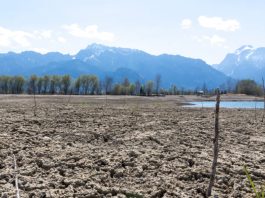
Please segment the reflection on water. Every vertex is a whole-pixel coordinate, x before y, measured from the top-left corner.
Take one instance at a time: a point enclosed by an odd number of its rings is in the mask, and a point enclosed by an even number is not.
[[[255,107],[260,109],[263,108],[264,103],[261,101],[221,101],[220,106],[220,107],[229,108],[255,108]],[[204,101],[200,102],[190,102],[191,105],[187,105],[184,107],[215,107],[216,102],[214,101]]]

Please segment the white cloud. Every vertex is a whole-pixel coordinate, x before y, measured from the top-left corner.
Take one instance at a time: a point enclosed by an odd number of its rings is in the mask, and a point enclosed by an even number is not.
[[[34,35],[30,33],[24,31],[16,30],[12,30],[2,27],[0,27],[0,46],[3,47],[10,47],[14,45],[22,46],[23,47],[27,47],[31,45],[29,39],[34,37]]]
[[[50,39],[52,35],[52,31],[50,30],[45,30],[40,32],[40,36],[45,39]]]
[[[45,54],[49,52],[50,51],[44,48],[33,48],[29,50],[32,50],[36,52],[38,52],[42,54]]]
[[[31,45],[32,47],[32,42],[34,42],[34,40],[46,39],[50,39],[52,36],[52,31],[50,30],[34,31],[30,32],[19,30],[13,30],[3,27],[0,26],[0,47],[4,48],[13,49],[21,48],[26,49],[30,49]]]
[[[62,43],[66,43],[66,39],[64,37],[60,36],[57,38],[58,42]]]
[[[1,26],[0,28],[0,47],[7,47],[11,45],[11,43],[9,37],[5,36],[7,35],[1,34]]]
[[[217,46],[224,46],[224,44],[226,41],[226,39],[217,35],[212,35],[214,36],[206,36],[202,37],[205,39],[203,40],[207,40],[212,44],[210,45]]]
[[[192,26],[192,21],[189,19],[183,19],[181,23],[181,28],[184,29],[190,29]]]
[[[33,33],[35,38],[38,39],[50,39],[52,36],[52,31],[50,30],[44,30],[38,31],[40,30],[35,30]]]
[[[64,25],[63,28],[67,30],[69,34],[73,35],[73,36],[81,38],[85,38],[94,40],[98,40],[103,41],[110,42],[114,41],[114,34],[110,32],[102,32],[98,31],[98,27],[97,25],[93,25],[85,27],[86,28],[82,28],[77,24],[72,24],[70,25]]]
[[[194,40],[200,43],[208,43],[212,45],[213,46],[215,46],[227,48],[229,47],[226,44],[226,39],[222,37],[217,35],[212,35],[214,36],[194,36],[193,39]]]
[[[202,43],[203,42],[203,38],[198,36],[194,36],[191,38],[199,43]]]
[[[199,24],[203,27],[208,28],[212,28],[217,30],[230,31],[234,31],[240,28],[240,24],[237,20],[233,19],[229,19],[225,20],[223,18],[219,17],[212,17],[200,16],[198,19]]]

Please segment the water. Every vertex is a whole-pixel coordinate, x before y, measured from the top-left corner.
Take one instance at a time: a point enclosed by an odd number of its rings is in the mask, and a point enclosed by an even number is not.
[[[256,105],[257,110],[258,109],[262,109],[264,105],[263,101],[229,101],[221,101],[220,103],[220,107],[227,108],[252,108],[254,109]],[[205,101],[201,102],[190,102],[191,105],[187,105],[184,107],[215,107],[216,102],[214,101]]]

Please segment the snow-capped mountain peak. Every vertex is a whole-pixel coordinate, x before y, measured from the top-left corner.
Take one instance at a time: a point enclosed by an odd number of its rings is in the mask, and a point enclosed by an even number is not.
[[[235,53],[237,55],[239,55],[244,52],[247,51],[251,50],[251,51],[256,49],[252,46],[250,45],[245,45],[241,47],[236,50]]]
[[[233,53],[228,54],[225,58],[216,68],[227,75],[237,79],[253,79],[257,81],[260,81],[263,76],[265,76],[265,48],[254,48],[253,46],[249,45],[245,45],[239,48]]]

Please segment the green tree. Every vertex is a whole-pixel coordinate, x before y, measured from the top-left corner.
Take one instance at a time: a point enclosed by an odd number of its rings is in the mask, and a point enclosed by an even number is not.
[[[8,94],[9,92],[9,85],[10,77],[8,76],[2,76],[2,78],[1,82],[2,80],[1,87],[4,94]]]
[[[29,79],[29,84],[28,82],[29,86],[28,84],[28,90],[29,94],[36,94],[37,87],[37,83],[38,77],[35,75],[31,75]]]
[[[124,80],[122,84],[123,88],[123,94],[126,95],[128,94],[129,90],[130,82],[128,78],[126,78],[128,77],[124,78]]]
[[[39,77],[37,81],[37,93],[40,94],[42,93],[43,83],[43,78],[41,77]]]
[[[62,86],[63,93],[66,94],[64,95],[68,94],[71,83],[71,79],[70,75],[65,75],[61,77],[63,78],[61,80]]]
[[[177,87],[174,83],[172,86],[171,84],[170,93],[173,95],[177,95],[178,92]]]
[[[114,96],[115,95],[121,95],[122,90],[122,86],[119,84],[115,84],[112,92]]]
[[[90,78],[90,94],[94,95],[96,93],[99,86],[99,81],[97,76],[93,75],[91,75]]]
[[[56,75],[54,75],[49,78],[51,79],[50,82],[49,93],[52,94],[59,94],[61,91],[61,77]]]
[[[112,86],[113,80],[110,76],[106,76],[104,82],[104,88],[105,94],[107,94],[111,93],[112,89]]]
[[[242,94],[252,95],[256,95],[261,96],[262,94],[262,90],[261,86],[257,85],[257,83],[253,80],[245,79],[247,80],[242,80],[238,81],[238,83],[236,85],[236,92]]]
[[[50,76],[46,75],[43,77],[43,93],[46,94],[48,92],[50,83]]]
[[[16,94],[20,94],[23,93],[23,88],[25,83],[25,79],[21,76],[16,76],[14,77]]]
[[[138,79],[135,83],[135,93],[138,97],[140,95],[141,85],[140,81]]]
[[[146,94],[149,96],[151,96],[153,92],[154,82],[152,81],[148,81],[146,84]]]
[[[161,75],[159,74],[157,74],[155,78],[155,89],[156,95],[159,95],[160,88],[161,82]]]
[[[82,93],[82,94],[87,95],[89,90],[89,76],[87,75],[84,75],[80,76],[81,87]]]
[[[50,87],[50,93],[55,94],[60,94],[61,92],[61,76],[55,75],[54,74],[51,78]]]
[[[135,84],[130,84],[129,89],[129,94],[132,95],[136,95],[136,88]]]
[[[75,93],[79,95],[80,93],[81,83],[81,79],[82,78],[78,77],[75,82],[75,86],[74,84],[75,89]]]

